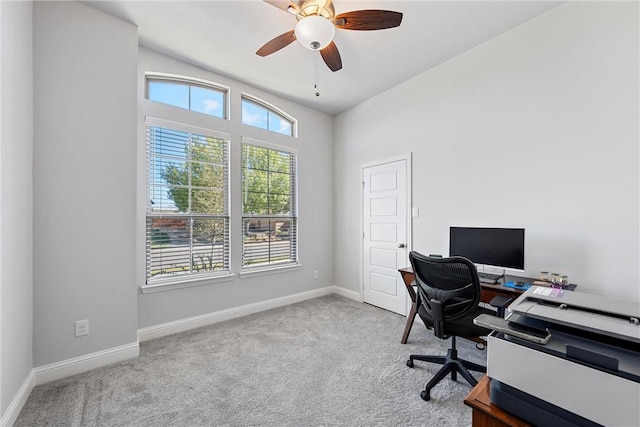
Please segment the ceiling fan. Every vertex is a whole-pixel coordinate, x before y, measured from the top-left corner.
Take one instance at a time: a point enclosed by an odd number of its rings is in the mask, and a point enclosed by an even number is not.
[[[267,3],[295,15],[297,21],[295,29],[282,34],[269,41],[258,50],[256,54],[263,57],[271,54],[287,46],[297,39],[305,47],[310,50],[319,51],[326,65],[334,72],[342,69],[342,60],[337,47],[333,40],[336,29],[357,30],[363,31],[384,29],[396,27],[401,24],[403,14],[399,12],[383,10],[358,10],[335,15],[335,9],[332,0],[263,0]]]

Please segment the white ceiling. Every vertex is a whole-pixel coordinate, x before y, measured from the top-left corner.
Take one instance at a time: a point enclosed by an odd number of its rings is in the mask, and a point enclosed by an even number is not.
[[[259,57],[254,52],[272,38],[292,29],[296,21],[294,16],[260,0],[208,1],[87,1],[83,3],[134,24],[139,27],[139,44],[147,47],[332,115],[339,113],[414,76],[544,13],[562,3],[547,1],[472,1],[334,0],[336,14],[361,9],[384,9],[404,13],[402,24],[397,28],[375,31],[358,31],[338,30],[334,40],[342,57],[343,68],[335,73],[330,71],[318,56],[317,61],[319,98],[314,95],[315,53],[296,42],[267,57]]]

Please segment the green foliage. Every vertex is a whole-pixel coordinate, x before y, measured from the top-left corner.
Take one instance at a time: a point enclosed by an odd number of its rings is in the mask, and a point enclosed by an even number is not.
[[[224,157],[225,141],[216,139],[192,136],[190,142],[185,148],[187,161],[183,164],[168,164],[161,173],[161,177],[169,184],[168,197],[173,200],[180,212],[185,212],[215,214],[224,214]],[[191,206],[189,206],[189,192],[191,192]]]
[[[289,215],[292,210],[291,204],[292,200],[291,154],[249,145],[243,145],[242,168],[243,190],[243,213],[255,215]]]
[[[166,162],[159,176],[168,184],[167,197],[173,201],[179,212],[193,214],[192,220],[188,223],[190,239],[191,256],[186,265],[174,264],[164,265],[150,274],[173,274],[190,270],[194,272],[210,271],[223,268],[219,250],[227,232],[228,224],[225,218],[205,218],[197,215],[225,215],[225,141],[207,137],[192,136],[186,145],[184,161],[176,162]],[[242,145],[242,171],[243,213],[251,215],[276,215],[287,216],[292,214],[293,206],[292,154],[250,145]],[[267,219],[266,227],[269,233],[260,232],[263,238],[271,240],[288,239],[290,224],[287,220],[272,223]],[[160,248],[164,245],[171,245],[171,240],[165,231],[156,230],[151,239],[154,246]],[[288,259],[287,255],[279,255],[271,260]],[[251,228],[247,222],[245,229]]]
[[[161,177],[169,184],[168,196],[175,204],[180,212],[189,212],[193,214],[225,214],[225,208],[225,141],[208,137],[192,136],[185,148],[186,162],[182,163],[167,163],[164,169],[161,173]],[[209,254],[195,254],[191,262],[192,271],[203,271],[221,268],[221,264],[214,261],[214,248],[216,243],[224,240],[225,226],[225,219],[216,219],[194,218],[191,226],[192,244],[202,244],[207,246]],[[175,266],[174,270],[178,268],[186,268]]]
[[[224,212],[224,194],[222,189],[224,185],[224,142],[211,138],[202,139],[194,136],[186,148],[187,163],[181,164],[167,164],[160,176],[170,185],[168,196],[175,204],[181,212],[220,214]],[[258,215],[287,215],[291,213],[291,154],[244,144],[242,160],[243,174],[243,213]]]

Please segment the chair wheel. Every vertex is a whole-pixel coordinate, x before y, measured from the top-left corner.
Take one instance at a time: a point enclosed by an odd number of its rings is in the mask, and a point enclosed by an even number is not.
[[[413,360],[409,359],[410,360],[407,360],[406,364],[408,367],[413,368],[414,366]]]
[[[430,392],[426,390],[423,390],[420,395],[423,400],[428,401],[430,400]]]

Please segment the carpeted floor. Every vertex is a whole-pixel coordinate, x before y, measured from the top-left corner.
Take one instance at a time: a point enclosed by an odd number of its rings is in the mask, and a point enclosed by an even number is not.
[[[446,379],[431,391],[432,401],[424,402],[419,395],[420,391],[439,366],[419,361],[413,369],[404,365],[410,353],[446,354],[449,342],[437,339],[419,323],[415,324],[407,345],[399,344],[406,318],[378,308],[335,295],[331,295],[142,343],[139,358],[39,386],[34,389],[14,426],[452,426],[469,426],[472,410],[462,402],[471,387],[459,378],[457,382]],[[458,340],[460,357],[484,364],[487,352],[476,349],[473,342]]]

